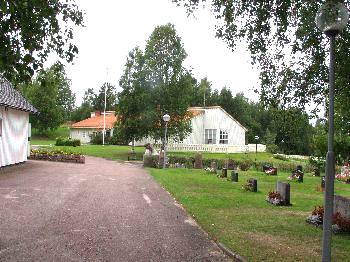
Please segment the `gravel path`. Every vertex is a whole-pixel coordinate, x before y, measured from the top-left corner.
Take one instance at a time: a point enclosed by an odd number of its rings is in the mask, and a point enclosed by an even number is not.
[[[39,161],[29,161],[22,165],[4,168],[0,172],[0,261],[230,261],[221,251],[174,200],[144,169],[137,165],[112,161],[87,156],[85,164],[62,163]]]

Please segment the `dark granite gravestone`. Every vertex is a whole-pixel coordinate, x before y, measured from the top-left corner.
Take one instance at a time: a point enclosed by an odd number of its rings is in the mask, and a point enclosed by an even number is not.
[[[285,183],[283,182],[277,181],[276,190],[281,196],[282,200],[284,205],[290,205],[290,185],[289,183]]]
[[[304,183],[303,182],[304,173],[300,171],[298,175],[298,182]]]
[[[322,176],[321,179],[321,188],[324,189],[325,189],[325,176]]]
[[[195,157],[194,168],[197,169],[203,169],[203,163],[202,154],[197,154]]]
[[[248,182],[251,186],[251,191],[253,192],[257,192],[257,180],[253,178],[250,178],[248,181]]]
[[[320,175],[320,170],[317,168],[316,168],[312,171],[314,171],[314,176],[315,176],[319,177]]]
[[[227,168],[222,168],[222,172],[221,177],[223,178],[227,178]]]
[[[234,182],[238,182],[238,172],[236,171],[232,171],[231,174],[231,181]]]

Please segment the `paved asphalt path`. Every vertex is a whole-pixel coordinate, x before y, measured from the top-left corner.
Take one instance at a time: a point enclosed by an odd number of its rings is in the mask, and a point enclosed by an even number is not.
[[[175,201],[142,167],[134,164],[122,163],[87,156],[85,164],[61,163],[41,161],[29,161],[24,164],[0,170],[0,261],[230,261]]]

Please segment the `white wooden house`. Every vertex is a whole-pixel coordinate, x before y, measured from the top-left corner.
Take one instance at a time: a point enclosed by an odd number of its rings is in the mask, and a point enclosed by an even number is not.
[[[70,128],[70,137],[74,139],[79,139],[83,143],[89,143],[91,139],[90,140],[90,136],[94,133],[103,131],[104,127],[104,122],[105,124],[106,136],[108,137],[113,135],[114,125],[117,120],[117,118],[114,111],[106,111],[105,116],[103,112],[98,111],[92,112],[90,118],[85,119],[79,122],[73,124]]]
[[[30,134],[29,113],[38,113],[38,110],[33,107],[18,91],[13,88],[9,81],[0,77],[0,167],[21,163],[26,161],[29,154],[30,142]]]
[[[213,106],[211,107],[191,107],[188,109],[192,114],[191,124],[192,128],[192,133],[182,142],[185,144],[210,144],[219,145],[217,144],[226,145],[245,145],[245,134],[247,129],[243,126],[223,109],[219,106]]]
[[[191,123],[192,131],[183,141],[177,142],[173,141],[171,137],[168,139],[167,150],[174,151],[195,151],[218,152],[228,153],[241,152],[255,152],[255,150],[260,152],[266,150],[266,145],[257,144],[259,145],[253,144],[246,145],[245,138],[246,128],[219,106],[213,106],[209,107],[191,107],[187,110],[191,113]],[[136,144],[141,145],[148,143],[153,143],[151,139],[144,139],[141,141],[137,141]],[[154,143],[159,146],[160,142]]]

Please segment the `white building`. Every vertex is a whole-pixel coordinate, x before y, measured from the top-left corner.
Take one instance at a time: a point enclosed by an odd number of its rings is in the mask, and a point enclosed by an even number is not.
[[[7,80],[0,78],[0,167],[21,163],[26,161],[30,151],[30,134],[29,113],[37,113],[38,111],[16,90],[15,90]]]
[[[253,152],[257,151],[261,152],[266,150],[266,145],[257,144],[259,145],[253,144],[246,145],[245,136],[247,129],[243,126],[223,109],[219,106],[212,106],[210,107],[191,107],[187,110],[191,113],[191,123],[192,131],[182,142],[173,142],[170,136],[168,141],[167,150],[172,151],[193,151],[216,152],[228,153],[243,152]],[[136,145],[142,145],[148,142],[152,143],[150,138],[141,141],[137,141]]]
[[[185,140],[184,138],[183,144],[192,144],[235,145],[245,145],[245,134],[247,129],[243,126],[223,109],[219,106],[214,106],[210,107],[191,107],[188,109],[192,114],[191,124],[192,128],[192,132]]]
[[[117,118],[114,111],[106,111],[104,118],[104,112],[97,111],[91,113],[91,117],[81,121],[73,124],[70,128],[70,137],[74,139],[80,139],[81,143],[90,143],[90,135],[96,132],[102,132],[104,128],[104,121],[105,123],[106,137],[113,136],[113,129],[114,125],[117,120]]]

